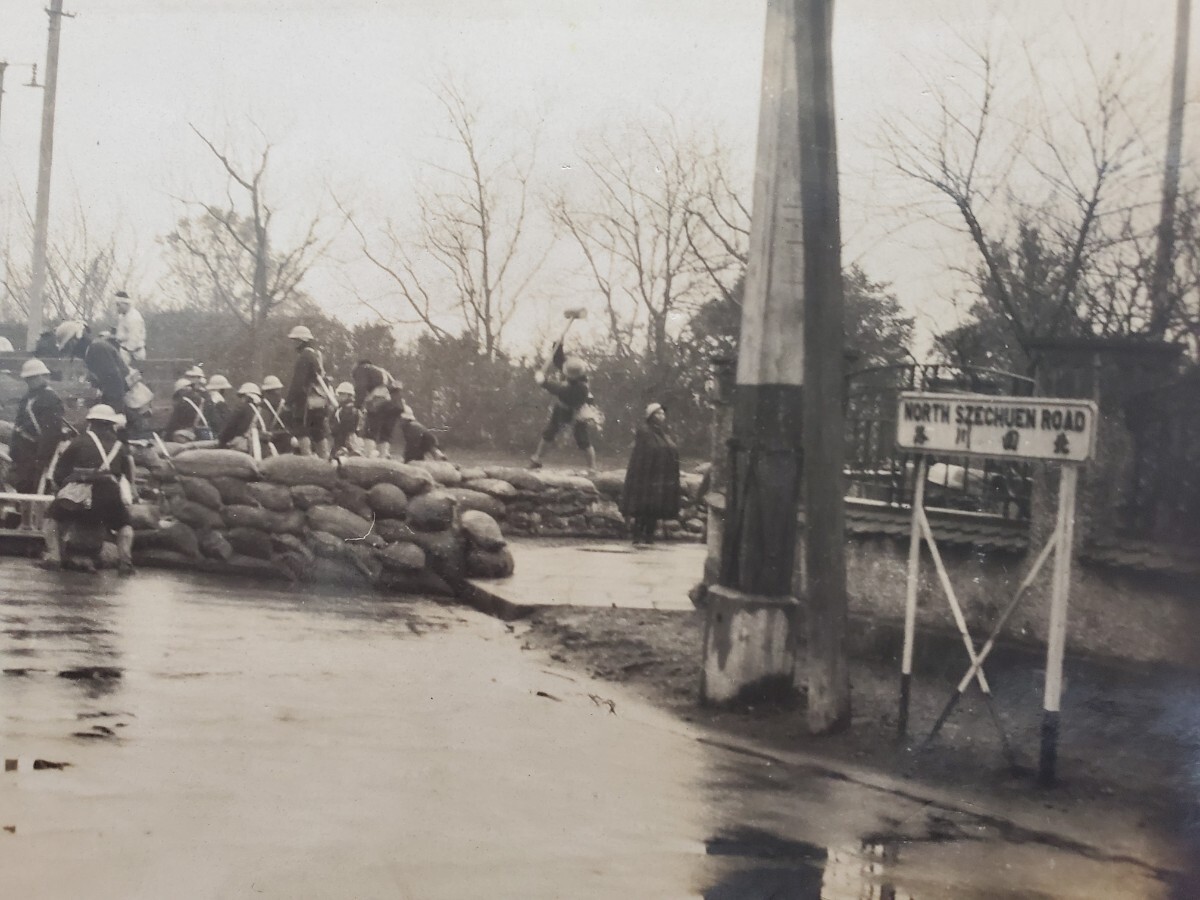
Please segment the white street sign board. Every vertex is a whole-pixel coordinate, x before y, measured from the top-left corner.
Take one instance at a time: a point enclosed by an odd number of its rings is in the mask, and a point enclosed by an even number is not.
[[[1070,462],[1081,462],[1091,457],[1095,440],[1097,410],[1093,402],[1074,399],[1005,397],[971,394],[945,394],[906,392],[900,395],[897,422],[897,443],[900,448],[914,452]]]

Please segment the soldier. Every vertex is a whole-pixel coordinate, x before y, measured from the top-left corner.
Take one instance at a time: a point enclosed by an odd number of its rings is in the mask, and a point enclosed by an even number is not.
[[[121,575],[133,575],[132,555],[133,532],[126,490],[130,490],[134,477],[132,456],[117,434],[119,415],[108,404],[97,404],[87,414],[88,429],[72,441],[62,453],[54,469],[53,478],[59,489],[50,507],[46,530],[46,549],[45,565],[55,567],[63,566],[63,526],[75,523],[115,531],[119,556],[118,570]],[[87,568],[94,572],[94,562],[88,561]]]
[[[315,340],[309,328],[300,324],[291,330],[287,336],[294,342],[297,356],[287,394],[286,401],[293,433],[298,438],[298,452],[302,455],[315,455],[328,459],[328,413],[332,398],[325,377],[322,355],[315,345]]]
[[[125,291],[118,291],[115,296],[115,305],[118,313],[114,330],[114,336],[127,363],[146,359],[146,326],[141,313],[134,307],[131,299]]]
[[[355,404],[355,388],[350,382],[341,382],[335,391],[339,404],[330,417],[330,428],[332,440],[332,456],[361,455],[358,433],[362,425],[362,414]]]
[[[167,440],[186,443],[200,438],[202,434],[211,434],[211,430],[203,408],[203,403],[196,391],[195,383],[187,377],[180,377],[174,384],[172,412],[164,431]]]
[[[227,447],[249,453],[257,459],[262,459],[265,442],[268,455],[275,455],[275,448],[265,440],[268,431],[261,412],[262,394],[258,385],[247,381],[237,391],[238,400],[233,406],[230,414],[218,438],[218,446],[223,448]]]
[[[37,493],[62,436],[64,417],[64,404],[49,384],[50,371],[40,359],[32,358],[23,363],[20,373],[28,388],[28,392],[20,401],[15,419],[11,448],[13,485],[18,493]]]
[[[206,417],[212,429],[214,437],[220,434],[223,430],[230,413],[226,392],[232,390],[232,385],[226,377],[220,374],[216,374],[206,383],[205,400],[204,408]]]
[[[271,443],[279,453],[290,453],[296,441],[292,434],[284,411],[283,384],[275,375],[269,375],[262,381],[262,410],[269,434]]]
[[[128,387],[129,369],[115,345],[110,341],[93,339],[90,329],[85,323],[78,321],[68,321],[59,325],[55,332],[56,342],[60,351],[83,361],[88,373],[89,381],[100,391],[102,402],[120,413],[124,412],[124,397]]]

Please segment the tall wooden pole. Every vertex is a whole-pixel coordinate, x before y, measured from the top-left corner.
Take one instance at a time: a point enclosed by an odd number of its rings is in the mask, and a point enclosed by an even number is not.
[[[730,478],[719,584],[752,595],[779,597],[792,595],[801,471],[804,364],[804,273],[801,181],[801,132],[795,37],[801,4],[795,0],[769,0],[751,232],[741,321],[733,419]]]
[[[39,160],[39,171],[37,188],[31,284],[29,293],[26,350],[33,351],[43,327],[43,293],[45,288],[50,186],[59,48],[63,0],[52,0],[48,11],[49,25]]]
[[[1151,314],[1150,331],[1152,336],[1161,338],[1165,334],[1169,324],[1171,304],[1168,294],[1174,257],[1176,207],[1180,176],[1182,135],[1184,122],[1186,78],[1187,74],[1191,0],[1177,0],[1172,85],[1164,168],[1163,187],[1155,258],[1150,289]]]
[[[795,39],[800,101],[805,316],[804,493],[806,509],[804,587],[807,609],[808,727],[813,734],[843,730],[850,722],[850,686],[846,655],[847,603],[844,546],[844,327],[838,180],[832,61],[833,0],[804,0],[798,13]]]
[[[726,510],[719,576],[706,633],[706,700],[733,694],[735,689],[783,677],[795,682],[795,588],[801,586],[808,604],[809,660],[807,671],[810,728],[818,733],[837,729],[849,722],[849,684],[844,654],[845,588],[842,512],[842,363],[843,341],[838,203],[830,41],[833,0],[769,0],[751,237],[742,312]],[[797,514],[804,483],[807,507],[804,577],[796,579]],[[721,691],[712,687],[719,674]]]

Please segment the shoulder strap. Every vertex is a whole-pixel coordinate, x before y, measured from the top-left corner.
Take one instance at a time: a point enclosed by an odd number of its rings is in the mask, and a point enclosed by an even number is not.
[[[95,433],[91,431],[87,431],[87,433],[95,445],[100,455],[102,460],[101,464],[98,468],[103,471],[110,471],[111,464],[121,450],[122,444],[120,441],[115,441],[111,449],[106,453],[100,440]]]
[[[199,406],[189,398],[183,397],[184,401],[190,405],[196,413],[205,428],[209,427],[209,423],[200,406]]]

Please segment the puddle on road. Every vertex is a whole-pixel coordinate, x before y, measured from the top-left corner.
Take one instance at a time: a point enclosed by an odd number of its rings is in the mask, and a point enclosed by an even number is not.
[[[123,674],[121,669],[105,666],[87,666],[58,671],[58,677],[73,680],[89,680],[120,679]]]
[[[51,770],[63,770],[72,764],[67,762],[59,762],[36,758],[31,761],[27,758],[5,758],[4,763],[4,772],[17,772]]]
[[[722,833],[706,842],[707,855],[759,860],[768,864],[737,870],[703,893],[704,900],[918,900],[900,888],[888,877],[888,867],[898,862],[900,841],[877,842],[865,839],[858,847],[825,847],[789,839],[756,828],[740,828]]]

